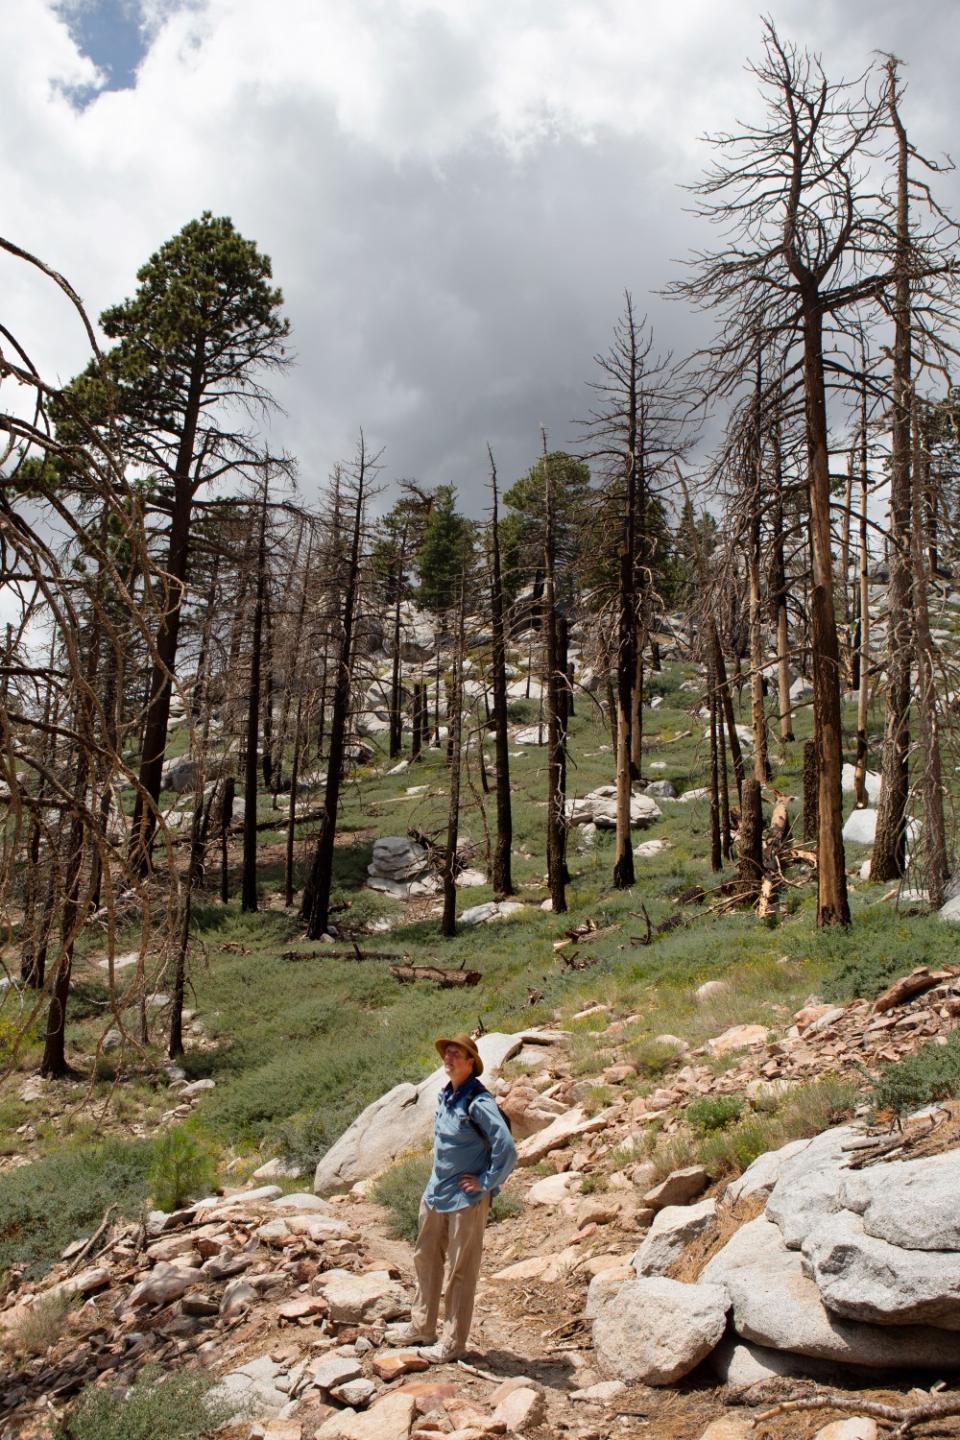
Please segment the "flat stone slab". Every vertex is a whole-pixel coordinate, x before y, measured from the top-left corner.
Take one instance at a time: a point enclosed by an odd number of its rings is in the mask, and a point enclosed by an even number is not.
[[[378,1319],[391,1320],[405,1314],[409,1308],[409,1303],[403,1290],[387,1271],[366,1271],[358,1275],[346,1270],[333,1269],[323,1272],[316,1280],[316,1287],[328,1303],[331,1322],[341,1324],[368,1323]]]
[[[574,1106],[542,1130],[531,1136],[520,1144],[517,1149],[518,1165],[524,1166],[533,1165],[553,1150],[567,1144],[573,1139],[585,1134],[605,1128],[612,1118],[612,1112],[604,1111],[588,1119],[582,1107]]]
[[[715,1199],[709,1198],[696,1204],[669,1206],[659,1211],[641,1245],[635,1253],[631,1263],[638,1276],[663,1275],[680,1255],[688,1243],[711,1228],[716,1224],[717,1203]]]
[[[665,1208],[685,1205],[702,1193],[709,1183],[709,1177],[706,1170],[701,1166],[689,1166],[672,1172],[664,1180],[647,1191],[643,1197],[643,1204],[659,1210]]]

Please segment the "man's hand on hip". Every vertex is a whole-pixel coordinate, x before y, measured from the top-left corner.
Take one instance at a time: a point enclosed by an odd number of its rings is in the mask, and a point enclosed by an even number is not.
[[[483,1191],[478,1176],[466,1175],[459,1179],[459,1186],[466,1194],[475,1194]]]

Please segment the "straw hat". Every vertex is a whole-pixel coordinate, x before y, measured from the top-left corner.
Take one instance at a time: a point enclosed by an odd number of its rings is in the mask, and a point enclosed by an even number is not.
[[[483,1072],[483,1062],[475,1043],[467,1034],[458,1034],[451,1037],[441,1036],[435,1042],[435,1048],[442,1058],[446,1047],[451,1044],[459,1047],[467,1053],[474,1062],[474,1074],[478,1076]]]

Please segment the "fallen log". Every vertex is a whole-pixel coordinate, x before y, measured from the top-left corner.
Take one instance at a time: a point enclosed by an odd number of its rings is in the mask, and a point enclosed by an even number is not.
[[[395,964],[390,967],[390,974],[401,983],[410,983],[420,980],[429,980],[440,988],[471,987],[477,985],[482,977],[482,972],[474,970],[449,970],[427,965],[403,964]]]
[[[282,953],[281,960],[289,962],[297,962],[318,959],[348,960],[360,962],[367,960],[402,962],[404,957],[393,952],[363,951],[355,944],[351,950],[338,949],[330,946],[325,946],[312,950],[292,950]]]
[[[960,972],[957,967],[949,967],[936,971],[930,971],[929,966],[920,966],[908,975],[894,982],[873,1002],[872,1013],[880,1014],[903,1003],[926,990],[930,989],[945,980],[955,978]]]

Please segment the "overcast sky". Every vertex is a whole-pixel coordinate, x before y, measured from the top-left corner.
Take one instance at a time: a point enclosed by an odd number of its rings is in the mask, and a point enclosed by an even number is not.
[[[359,425],[385,452],[385,477],[456,483],[466,509],[478,514],[485,503],[485,444],[491,442],[505,483],[533,462],[542,422],[556,448],[576,442],[571,420],[586,413],[593,355],[606,346],[627,286],[654,323],[659,347],[684,354],[703,334],[704,321],[655,293],[679,273],[676,262],[711,239],[683,192],[707,163],[701,134],[726,128],[754,106],[745,60],[759,53],[760,13],[741,0],[263,0],[0,0],[0,197],[0,232],[64,272],[93,313],[133,292],[137,267],[168,237],[204,209],[227,215],[270,256],[293,328],[298,364],[277,388],[286,414],[274,423],[272,441],[297,455],[305,498],[313,498],[336,458],[349,455]],[[820,50],[831,78],[860,71],[875,50],[894,51],[907,62],[907,119],[914,142],[931,154],[955,146],[960,17],[954,0],[781,0],[771,12],[783,35]],[[15,264],[0,258],[0,315],[48,374],[67,379],[86,359],[80,328],[65,306]]]

